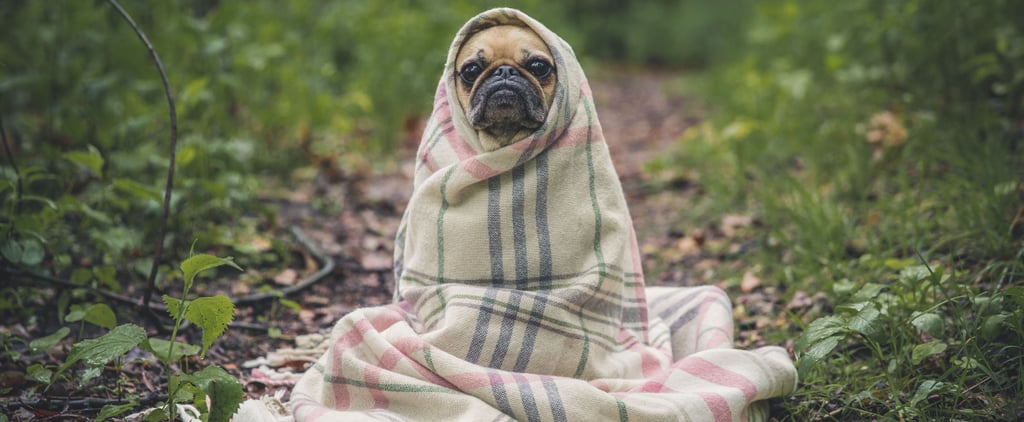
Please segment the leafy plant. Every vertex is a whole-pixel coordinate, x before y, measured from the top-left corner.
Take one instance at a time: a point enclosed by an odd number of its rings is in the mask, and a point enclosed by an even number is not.
[[[181,298],[176,298],[164,295],[163,299],[174,322],[170,341],[150,337],[142,345],[159,359],[169,376],[169,395],[164,407],[157,409],[146,418],[152,420],[175,419],[176,403],[194,403],[208,421],[228,421],[243,399],[242,388],[236,379],[219,366],[211,365],[196,373],[179,375],[172,373],[172,364],[187,356],[198,355],[202,359],[214,340],[222,334],[233,317],[234,305],[226,296],[200,297],[190,300],[186,299],[197,275],[203,271],[226,265],[241,270],[230,258],[220,258],[212,255],[198,254],[184,261],[181,265],[184,276],[184,284]],[[187,320],[202,329],[201,347],[176,341],[177,333],[182,323]],[[206,406],[207,397],[211,405]]]
[[[137,347],[141,347],[157,357],[169,378],[167,401],[148,415],[147,420],[174,420],[179,403],[195,404],[205,421],[228,421],[243,398],[242,388],[236,379],[222,368],[212,365],[194,373],[177,373],[174,366],[184,358],[197,355],[201,360],[210,346],[224,331],[233,318],[234,306],[226,296],[201,297],[186,299],[197,275],[203,271],[227,265],[241,270],[230,258],[220,258],[212,255],[198,254],[182,262],[181,267],[185,281],[181,297],[177,298],[165,295],[163,299],[174,322],[170,340],[148,337],[144,329],[132,323],[118,325],[98,338],[81,340],[73,344],[64,362],[52,374],[42,367],[30,369],[33,378],[48,383],[79,362],[85,365],[83,375],[78,378],[81,384],[96,378],[109,362],[122,359],[127,353]],[[98,319],[103,325],[107,323],[103,306],[94,305],[87,308],[73,310],[68,317],[69,322],[88,319]],[[178,331],[186,320],[202,329],[202,340],[200,346],[176,340]],[[66,327],[49,336],[34,340],[29,346],[33,349],[44,349],[50,347],[68,334],[70,330]],[[108,405],[101,412],[102,418],[115,416],[134,407],[137,403],[123,405]],[[205,405],[208,397],[211,405]],[[90,317],[91,313],[100,317]]]

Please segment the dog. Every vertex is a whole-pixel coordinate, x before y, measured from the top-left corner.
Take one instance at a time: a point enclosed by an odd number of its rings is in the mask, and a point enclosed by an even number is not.
[[[460,103],[474,129],[487,133],[503,146],[524,138],[542,126],[550,109],[556,85],[557,73],[551,53],[545,42],[531,29],[513,25],[500,25],[484,29],[474,34],[463,44],[456,57],[456,69],[454,73]]]

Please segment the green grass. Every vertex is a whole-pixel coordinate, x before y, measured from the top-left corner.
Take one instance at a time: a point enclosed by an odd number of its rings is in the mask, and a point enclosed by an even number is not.
[[[765,327],[764,338],[780,343],[799,335],[795,346],[802,385],[793,398],[780,404],[775,415],[784,420],[949,420],[1016,420],[1024,409],[1024,222],[1024,146],[1020,124],[1024,119],[1024,69],[1015,58],[1024,56],[1024,35],[1013,28],[1008,17],[1017,13],[1009,2],[964,10],[954,5],[925,9],[919,1],[851,2],[836,11],[811,2],[769,2],[759,5],[747,41],[733,59],[714,66],[700,78],[683,82],[707,103],[712,118],[685,134],[672,154],[650,164],[651,172],[679,171],[680,177],[691,177],[706,193],[694,208],[709,212],[749,214],[762,223],[755,248],[744,254],[720,276],[732,281],[747,268],[759,268],[760,277],[789,301],[797,291],[826,294],[830,308],[789,312],[789,325]],[[943,31],[967,25],[977,30],[958,33],[947,49],[936,49],[924,40],[949,38]],[[700,228],[699,217],[685,217]]]

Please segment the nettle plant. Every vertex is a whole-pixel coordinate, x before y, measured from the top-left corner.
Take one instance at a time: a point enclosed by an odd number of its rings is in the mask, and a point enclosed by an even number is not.
[[[175,420],[178,412],[189,408],[178,406],[192,403],[200,414],[192,416],[211,422],[228,421],[244,398],[242,387],[236,378],[219,366],[212,365],[192,374],[175,372],[174,364],[185,358],[198,355],[201,360],[211,345],[225,330],[233,318],[234,305],[228,297],[221,295],[187,299],[196,276],[203,271],[226,265],[241,270],[230,258],[221,258],[206,254],[198,254],[187,259],[180,265],[184,276],[183,290],[180,299],[165,294],[162,298],[173,321],[173,326],[170,340],[148,336],[142,327],[130,323],[113,326],[113,313],[104,305],[69,313],[67,320],[78,319],[113,328],[99,338],[83,340],[73,344],[64,363],[57,368],[55,373],[41,366],[30,368],[29,373],[32,378],[48,383],[60,377],[62,373],[76,363],[82,362],[86,367],[78,381],[84,384],[98,376],[109,362],[115,361],[118,368],[125,355],[137,347],[150,352],[159,360],[168,376],[167,401],[148,412],[145,421]],[[202,345],[196,345],[176,340],[179,329],[186,320],[202,329]],[[98,420],[116,416],[138,406],[135,401],[126,404],[105,406],[98,416]],[[45,347],[44,343],[57,342],[71,331],[65,327],[55,333],[37,341],[40,347]]]
[[[981,289],[966,281],[963,274],[948,273],[940,267],[914,264],[912,259],[879,259],[868,257],[861,260],[864,265],[899,270],[898,275],[889,283],[856,283],[846,280],[834,283],[833,290],[838,297],[846,299],[836,309],[837,313],[811,321],[795,344],[798,356],[797,368],[806,379],[814,369],[836,368],[846,355],[867,353],[867,361],[886,369],[875,377],[869,376],[857,382],[849,402],[882,410],[890,416],[912,417],[939,416],[943,408],[951,408],[963,416],[984,416],[995,409],[980,407],[961,391],[982,390],[1001,396],[1014,397],[1024,390],[1024,382],[1019,377],[1024,369],[1024,286],[1013,286],[1002,289]],[[954,406],[938,406],[944,402]]]

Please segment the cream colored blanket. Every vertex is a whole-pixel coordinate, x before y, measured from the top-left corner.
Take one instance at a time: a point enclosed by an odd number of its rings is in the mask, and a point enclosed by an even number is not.
[[[733,328],[729,300],[722,290],[712,287],[682,288],[645,288],[632,222],[597,117],[588,83],[570,46],[543,25],[514,9],[493,9],[470,19],[454,38],[437,92],[432,113],[418,151],[414,187],[396,242],[396,288],[394,305],[356,310],[339,321],[332,332],[330,348],[293,389],[290,406],[299,421],[384,420],[454,421],[748,420],[765,417],[765,399],[787,395],[796,387],[796,372],[785,350],[774,346],[749,352],[731,349]],[[454,60],[460,45],[476,30],[502,24],[527,25],[548,43],[557,68],[558,88],[544,126],[528,137],[503,148],[471,128],[455,95]]]

